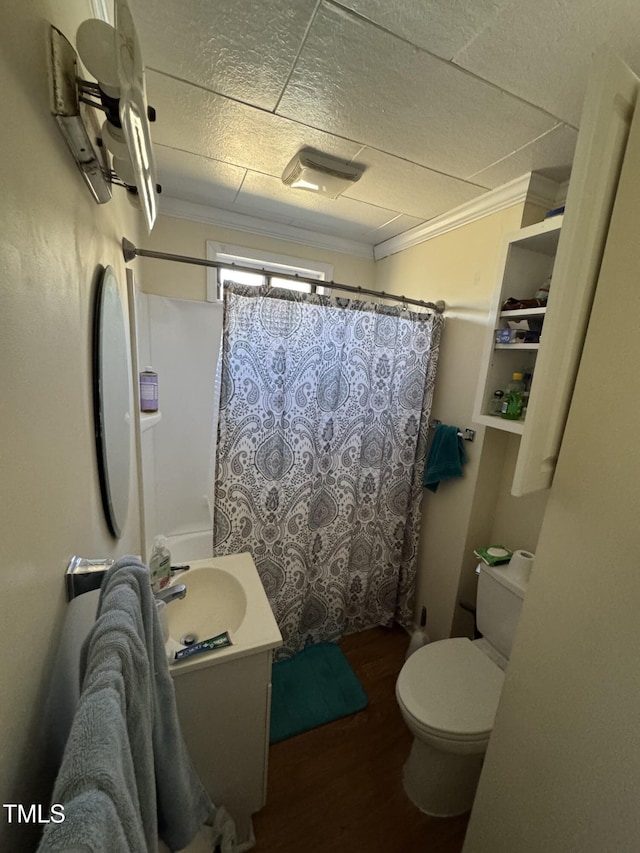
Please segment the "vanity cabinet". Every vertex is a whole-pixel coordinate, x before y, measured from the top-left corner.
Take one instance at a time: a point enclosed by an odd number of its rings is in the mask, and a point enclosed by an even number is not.
[[[502,247],[498,278],[491,307],[474,412],[474,421],[498,429],[519,434],[523,433],[526,416],[515,422],[490,413],[490,406],[495,390],[505,390],[514,372],[520,372],[533,379],[539,349],[544,346],[544,323],[547,312],[547,306],[512,310],[502,310],[503,304],[510,298],[521,300],[531,299],[552,274],[563,217],[555,216],[506,236]],[[542,327],[539,342],[522,342],[496,343],[497,329],[509,329],[509,320],[534,329]]]
[[[224,806],[236,822],[239,849],[249,849],[254,840],[252,815],[264,806],[266,799],[270,721],[272,650],[268,649],[240,658],[233,658],[206,669],[181,671],[177,666],[173,672],[178,715],[186,744],[196,771],[214,804]]]

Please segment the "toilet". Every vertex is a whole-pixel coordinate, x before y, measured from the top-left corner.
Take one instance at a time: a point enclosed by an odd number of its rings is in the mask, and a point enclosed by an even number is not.
[[[414,738],[410,753],[403,770],[403,784],[408,797],[423,812],[429,815],[443,817],[466,813],[472,805],[502,688],[505,670],[511,650],[527,584],[525,579],[509,574],[508,566],[489,567],[481,564],[479,573],[476,618],[482,639],[454,638],[428,644],[412,654],[404,664],[396,683],[396,696],[403,717]]]

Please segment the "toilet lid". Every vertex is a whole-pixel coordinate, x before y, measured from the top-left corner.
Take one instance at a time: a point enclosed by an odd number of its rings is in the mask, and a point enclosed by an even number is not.
[[[467,638],[455,638],[429,644],[412,654],[403,666],[397,681],[397,694],[408,713],[415,718],[418,724],[449,737],[466,738],[480,737],[491,732],[504,678],[502,670],[494,663]]]

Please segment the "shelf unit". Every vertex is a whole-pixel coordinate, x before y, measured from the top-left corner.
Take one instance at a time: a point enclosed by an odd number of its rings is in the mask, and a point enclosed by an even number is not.
[[[508,298],[530,299],[552,273],[563,217],[557,216],[522,229],[507,236],[503,244],[497,281],[491,308],[474,409],[474,421],[490,427],[522,435],[525,420],[513,421],[489,414],[489,403],[496,389],[505,390],[515,371],[533,375],[538,353],[544,346],[544,335],[540,334],[540,343],[495,343],[496,329],[507,328],[509,320],[545,319],[547,307],[539,307],[504,311],[500,308]]]
[[[150,413],[146,413],[140,412],[140,429],[142,433],[149,429],[153,427],[160,422],[162,416],[160,411]]]

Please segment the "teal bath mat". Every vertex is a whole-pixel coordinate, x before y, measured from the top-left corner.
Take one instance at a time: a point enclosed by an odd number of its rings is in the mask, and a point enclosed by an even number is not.
[[[290,659],[274,663],[272,670],[272,687],[270,744],[281,741],[361,710],[368,705],[368,697],[340,648],[336,644],[325,642],[308,647]]]

